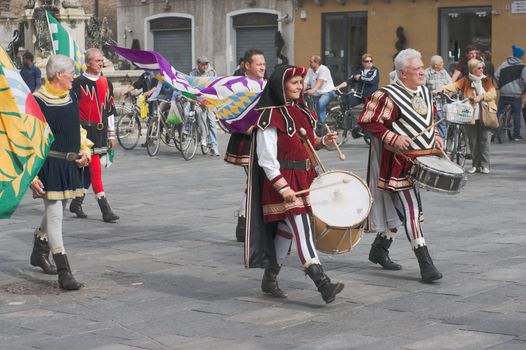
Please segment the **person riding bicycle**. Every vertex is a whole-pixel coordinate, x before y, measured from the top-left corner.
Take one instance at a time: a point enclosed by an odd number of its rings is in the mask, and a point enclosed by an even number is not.
[[[304,88],[308,89],[305,93],[309,96],[314,96],[318,98],[316,111],[318,118],[318,130],[316,131],[323,133],[323,126],[325,122],[327,114],[327,108],[329,104],[336,96],[334,92],[334,85],[330,70],[325,65],[321,64],[321,57],[317,55],[313,55],[309,60],[309,68],[305,79]]]
[[[360,104],[364,104],[366,99],[378,90],[380,75],[379,69],[373,65],[373,56],[367,52],[362,55],[362,67],[354,72],[347,80],[335,87],[335,90],[348,87],[355,86],[355,92],[348,96],[348,103],[350,109]],[[363,134],[360,127],[355,127],[352,131],[352,137],[357,138],[363,136]]]
[[[210,155],[215,156],[219,156],[220,154],[218,149],[217,134],[217,121],[215,115],[209,109],[205,109],[201,113],[201,109],[197,109],[199,125],[203,139],[199,141],[203,147],[209,143],[211,146],[211,150]],[[214,77],[217,75],[215,70],[211,66],[207,57],[202,56],[197,58],[197,66],[188,74],[193,77]],[[184,107],[186,116],[190,112],[191,106],[189,102],[187,102]],[[207,120],[208,126],[208,135],[206,132],[206,125],[204,124]]]
[[[526,91],[526,67],[523,62],[524,56],[524,49],[514,45],[512,45],[513,56],[508,57],[499,67],[495,73],[495,77],[498,82],[498,86],[500,90],[500,97],[498,103],[498,116],[501,116],[506,105],[510,105],[513,113],[513,140],[518,141],[523,139],[520,133],[520,120],[522,101],[521,95]]]

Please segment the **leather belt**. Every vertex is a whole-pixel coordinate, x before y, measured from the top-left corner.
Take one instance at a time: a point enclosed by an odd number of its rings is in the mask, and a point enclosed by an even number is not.
[[[97,130],[103,130],[104,128],[104,123],[100,122],[101,123],[93,123],[85,121],[81,121],[81,125],[85,127],[96,127]]]
[[[72,152],[60,152],[58,151],[50,150],[48,154],[49,157],[64,159],[68,161],[74,161],[80,158],[80,156],[78,153]]]
[[[311,166],[311,162],[309,158],[304,161],[297,161],[283,160],[279,160],[280,166],[283,168],[289,169],[304,170],[309,170]]]

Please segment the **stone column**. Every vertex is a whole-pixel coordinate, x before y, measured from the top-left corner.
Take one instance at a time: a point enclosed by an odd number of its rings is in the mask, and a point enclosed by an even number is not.
[[[8,45],[13,39],[14,30],[18,29],[19,23],[17,16],[16,16],[10,12],[10,0],[0,0],[0,44],[3,48],[7,49]]]

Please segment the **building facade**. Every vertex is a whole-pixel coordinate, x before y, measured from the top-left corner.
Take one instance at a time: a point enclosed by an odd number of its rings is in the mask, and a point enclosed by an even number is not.
[[[274,66],[284,60],[278,58],[278,51],[293,63],[294,47],[293,2],[288,0],[120,0],[117,6],[118,13],[117,20],[118,42],[120,46],[159,51],[177,69],[187,74],[195,65],[196,57],[207,56],[219,75],[230,75],[236,68],[239,59],[247,49],[254,48],[262,50],[265,55],[269,73]]]
[[[490,0],[293,0],[295,17],[295,56],[299,64],[306,65],[308,58],[313,54],[319,54],[326,65],[330,68],[336,84],[340,82],[360,66],[360,56],[367,51],[374,56],[374,63],[382,72],[381,83],[388,83],[388,74],[393,68],[393,57],[402,48],[415,48],[423,54],[423,61],[428,66],[431,55],[438,54],[442,56],[448,69],[452,69],[459,59],[465,55],[465,45],[473,43],[493,54],[492,61],[497,67],[511,52],[512,43],[526,48],[526,1]]]

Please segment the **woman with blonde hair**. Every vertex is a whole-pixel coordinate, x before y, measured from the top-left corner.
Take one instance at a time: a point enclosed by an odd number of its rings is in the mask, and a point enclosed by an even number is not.
[[[472,166],[467,172],[471,174],[478,172],[485,174],[490,173],[490,129],[484,126],[481,120],[481,103],[487,103],[490,111],[496,112],[497,108],[496,103],[496,90],[491,78],[483,74],[485,66],[483,61],[475,58],[468,61],[468,75],[453,83],[438,89],[434,92],[445,92],[450,93],[457,92],[461,92],[464,98],[471,97],[474,110],[474,124],[466,125],[466,130],[472,155]]]

